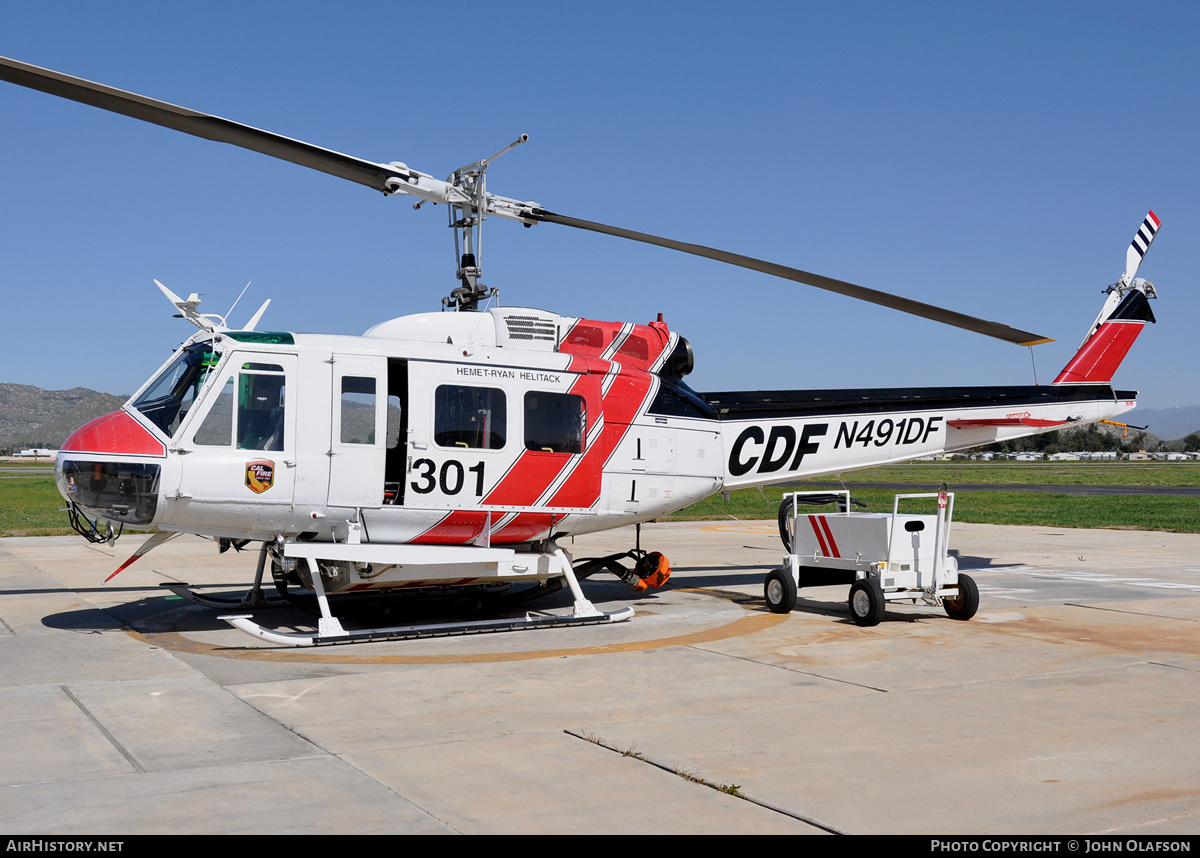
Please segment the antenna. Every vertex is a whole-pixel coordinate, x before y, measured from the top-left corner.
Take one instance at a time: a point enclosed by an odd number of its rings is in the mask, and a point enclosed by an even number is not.
[[[252,281],[248,281],[246,285],[235,300],[225,315],[223,321],[230,318],[234,309],[245,293],[248,289]]]

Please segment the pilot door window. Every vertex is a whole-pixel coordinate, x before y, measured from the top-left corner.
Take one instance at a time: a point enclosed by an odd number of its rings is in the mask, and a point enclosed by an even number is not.
[[[231,446],[233,437],[233,427],[235,378],[231,376],[226,379],[194,437],[194,443],[203,446]]]
[[[240,372],[226,380],[194,438],[196,444],[202,446],[229,446],[236,437],[236,449],[271,451],[283,450],[286,442],[285,431],[285,376],[282,367],[275,364],[245,363]]]
[[[435,391],[434,441],[437,445],[448,448],[499,449],[505,447],[507,418],[505,393],[499,389],[450,385],[441,385]]]
[[[524,405],[526,449],[533,451],[577,454],[583,452],[583,442],[586,431],[586,402],[580,395],[535,391],[525,393]]]

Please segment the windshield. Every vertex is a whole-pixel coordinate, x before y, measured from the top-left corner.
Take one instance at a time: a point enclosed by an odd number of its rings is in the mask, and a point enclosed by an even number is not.
[[[173,436],[198,398],[203,386],[220,360],[221,354],[213,348],[211,343],[199,343],[188,347],[156,377],[149,387],[134,401],[133,406],[168,436]]]

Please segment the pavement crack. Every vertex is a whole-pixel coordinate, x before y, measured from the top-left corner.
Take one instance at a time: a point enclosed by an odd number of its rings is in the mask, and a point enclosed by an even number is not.
[[[889,689],[877,687],[861,683],[820,674],[813,671],[799,671],[802,673],[828,681],[847,685],[883,693],[891,693]]]
[[[1149,661],[1145,664],[1171,669],[1176,669],[1195,672],[1196,668],[1183,665],[1164,663],[1166,662],[1153,661]]]
[[[138,773],[145,773],[146,771],[134,757],[99,720],[70,690],[66,685],[60,685],[61,690],[98,729]]]
[[[1168,615],[1108,607],[1090,604],[1071,602],[1063,602],[1064,606],[1074,607],[1107,612],[1133,615],[1143,617],[1152,617],[1158,619],[1186,622],[1200,622],[1200,619]]]
[[[692,771],[657,761],[648,757],[636,749],[636,745],[623,750],[592,734],[566,729],[562,732],[568,735],[621,755],[644,763],[692,783],[698,784],[773,812],[796,820],[833,834],[843,834],[847,833],[822,822],[771,804],[744,794],[738,784],[720,784],[706,779]]]
[[[811,676],[828,681],[866,689],[883,693],[889,693],[888,689],[828,676],[809,670],[797,671],[785,665],[773,663],[730,653],[726,653],[691,644],[689,648],[709,654],[737,660],[758,666]]]

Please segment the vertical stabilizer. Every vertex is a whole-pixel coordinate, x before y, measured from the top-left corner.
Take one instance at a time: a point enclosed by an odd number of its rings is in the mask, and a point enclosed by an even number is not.
[[[1121,363],[1146,323],[1155,321],[1146,295],[1140,289],[1131,289],[1107,318],[1103,319],[1095,330],[1055,379],[1053,384],[1078,383],[1109,383]]]

